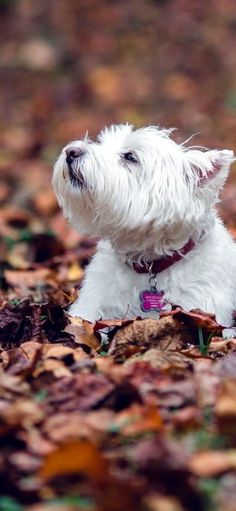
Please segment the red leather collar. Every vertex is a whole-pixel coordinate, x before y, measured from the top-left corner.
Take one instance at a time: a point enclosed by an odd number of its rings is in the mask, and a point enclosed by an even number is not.
[[[174,252],[174,254],[170,256],[164,256],[163,258],[155,260],[150,262],[140,263],[132,263],[133,270],[139,273],[150,273],[155,275],[163,271],[182,259],[183,257],[195,247],[195,243],[190,239],[179,252]]]

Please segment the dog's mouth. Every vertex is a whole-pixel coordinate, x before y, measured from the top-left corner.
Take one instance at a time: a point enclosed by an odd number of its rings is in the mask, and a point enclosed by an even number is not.
[[[81,172],[78,168],[74,169],[72,165],[72,164],[67,162],[68,168],[69,177],[71,185],[76,188],[80,188],[81,189],[85,187],[85,181],[83,176]]]

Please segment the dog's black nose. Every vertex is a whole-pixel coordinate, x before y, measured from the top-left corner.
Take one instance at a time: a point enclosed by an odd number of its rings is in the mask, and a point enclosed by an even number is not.
[[[69,146],[68,148],[67,146],[65,153],[66,151],[66,161],[69,166],[73,161],[75,159],[80,157],[83,153],[82,149],[78,147],[74,146]]]

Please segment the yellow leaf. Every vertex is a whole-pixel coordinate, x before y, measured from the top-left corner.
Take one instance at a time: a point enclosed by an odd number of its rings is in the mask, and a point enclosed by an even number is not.
[[[79,280],[83,277],[84,273],[83,269],[81,267],[77,262],[75,262],[69,267],[67,276],[69,281],[77,281]]]

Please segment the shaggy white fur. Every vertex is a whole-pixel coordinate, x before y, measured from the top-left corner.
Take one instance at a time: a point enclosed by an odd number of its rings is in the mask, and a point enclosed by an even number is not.
[[[229,150],[206,150],[199,148],[186,148],[184,144],[177,145],[170,137],[172,130],[164,130],[157,127],[147,127],[135,130],[129,125],[113,125],[101,132],[95,142],[86,137],[82,140],[72,142],[64,148],[55,165],[53,183],[59,202],[70,223],[83,234],[101,237],[96,254],[86,270],[86,275],[78,299],[70,308],[70,314],[93,321],[99,318],[123,318],[137,316],[158,316],[157,312],[145,313],[140,310],[139,292],[149,288],[149,274],[137,274],[130,265],[135,261],[151,261],[178,251],[192,238],[196,246],[178,262],[157,275],[158,288],[164,291],[166,300],[179,305],[188,310],[195,308],[214,313],[219,323],[225,326],[232,325],[232,313],[236,306],[236,245],[216,214],[215,206],[235,155]]]

